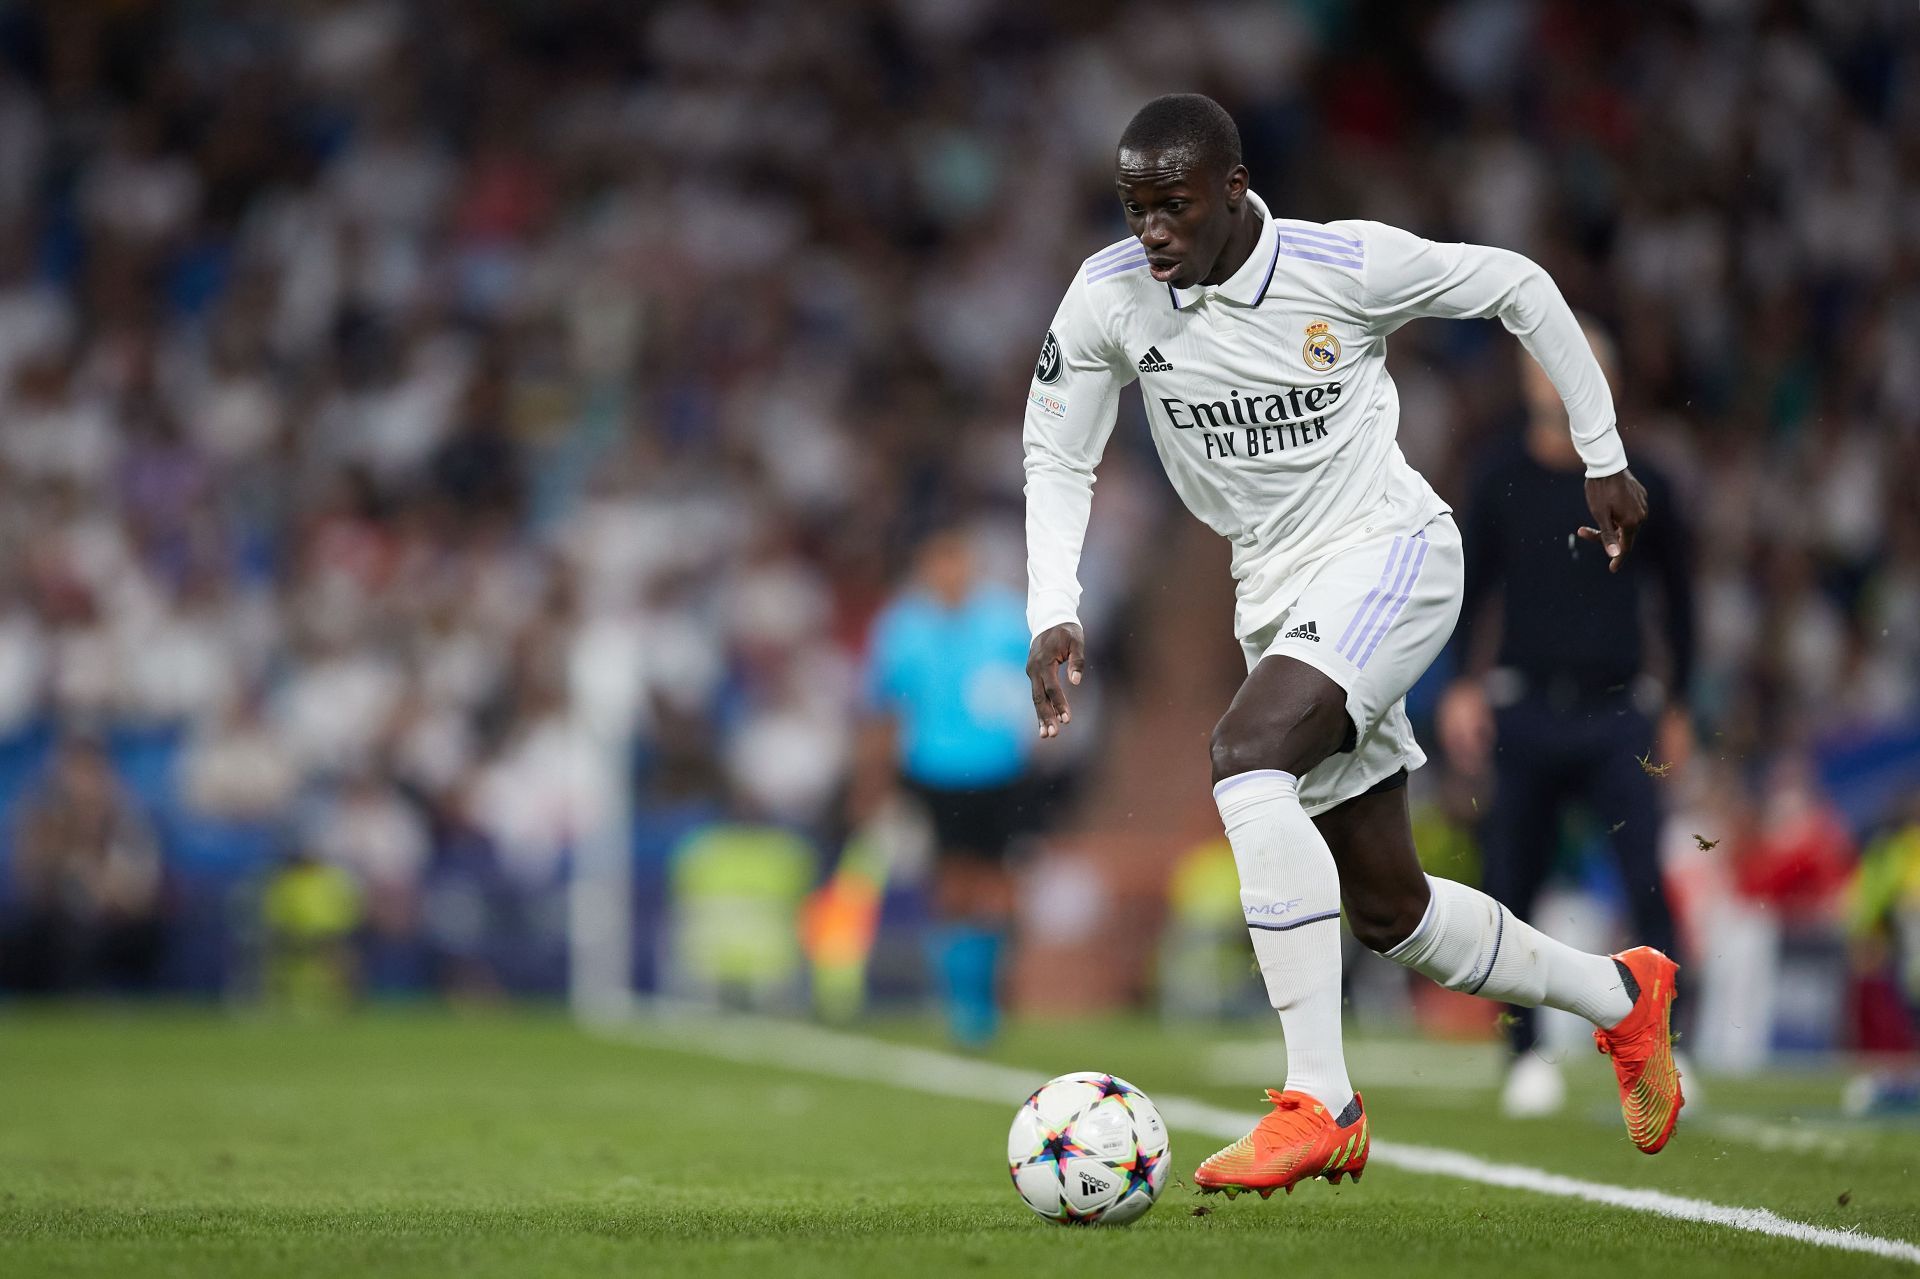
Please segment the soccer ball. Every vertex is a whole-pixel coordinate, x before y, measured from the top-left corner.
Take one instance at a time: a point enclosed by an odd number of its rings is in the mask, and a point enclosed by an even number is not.
[[[1081,1072],[1053,1078],[1032,1094],[1015,1114],[1008,1141],[1009,1170],[1016,1190],[1032,1211],[1057,1224],[1123,1224],[1139,1218],[1154,1204],[1165,1182],[1171,1158],[1167,1129],[1154,1104],[1144,1093],[1123,1079],[1105,1073]]]

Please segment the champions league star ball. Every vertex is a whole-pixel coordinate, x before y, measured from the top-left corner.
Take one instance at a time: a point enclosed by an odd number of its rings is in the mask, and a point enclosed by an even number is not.
[[[1081,1072],[1053,1078],[1031,1095],[1015,1114],[1008,1141],[1009,1168],[1015,1188],[1028,1206],[1045,1219],[1062,1225],[1123,1224],[1139,1218],[1154,1204],[1165,1182],[1171,1159],[1167,1129],[1152,1101],[1134,1086],[1111,1074]]]

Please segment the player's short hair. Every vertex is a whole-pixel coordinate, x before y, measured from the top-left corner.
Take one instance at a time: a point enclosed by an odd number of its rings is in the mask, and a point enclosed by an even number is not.
[[[1196,93],[1168,94],[1149,101],[1136,112],[1121,135],[1117,149],[1144,152],[1186,151],[1194,164],[1226,173],[1243,161],[1238,128],[1229,113],[1212,99]]]

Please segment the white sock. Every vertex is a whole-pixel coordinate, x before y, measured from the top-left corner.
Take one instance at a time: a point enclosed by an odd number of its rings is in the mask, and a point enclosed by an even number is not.
[[[1340,902],[1338,873],[1329,848],[1299,802],[1296,777],[1278,770],[1256,770],[1224,779],[1213,790],[1238,867],[1244,914],[1271,1002],[1280,1015],[1287,1052],[1287,1090],[1306,1092],[1338,1115],[1353,1097],[1342,1045]]]
[[[1579,1014],[1601,1028],[1613,1027],[1626,1017],[1633,1007],[1617,966],[1611,957],[1580,952],[1539,932],[1484,893],[1459,883],[1427,876],[1431,897],[1425,916],[1412,935],[1386,953],[1386,957],[1420,972],[1447,988],[1521,1006],[1543,1005]]]

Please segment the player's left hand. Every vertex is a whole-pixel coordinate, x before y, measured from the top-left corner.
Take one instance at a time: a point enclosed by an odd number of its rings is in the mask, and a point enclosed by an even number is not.
[[[1646,490],[1627,468],[1614,474],[1585,480],[1585,491],[1589,507],[1597,527],[1586,526],[1578,529],[1578,536],[1585,540],[1601,544],[1609,558],[1608,570],[1616,573],[1631,548],[1640,526],[1646,518],[1648,511]]]

